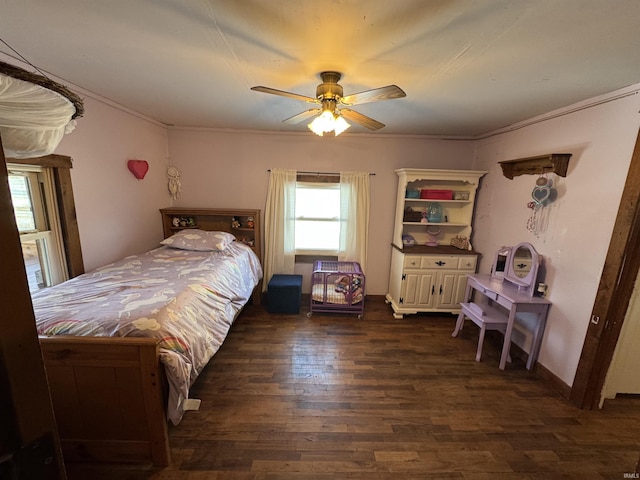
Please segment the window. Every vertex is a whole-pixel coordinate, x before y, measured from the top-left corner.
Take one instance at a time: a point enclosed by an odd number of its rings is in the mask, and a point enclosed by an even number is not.
[[[62,282],[68,278],[65,256],[62,246],[62,240],[60,222],[56,213],[57,209],[55,190],[52,169],[35,166],[19,165],[9,165],[8,166],[9,176],[9,184],[16,222],[20,236],[30,292]]]
[[[297,181],[296,186],[295,223],[295,248],[297,254],[337,255],[339,249],[340,229],[340,183],[319,183]]]

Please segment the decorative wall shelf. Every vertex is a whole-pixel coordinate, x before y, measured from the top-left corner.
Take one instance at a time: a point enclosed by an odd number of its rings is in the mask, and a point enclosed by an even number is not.
[[[512,179],[516,176],[527,174],[533,174],[554,173],[562,177],[566,177],[569,159],[573,155],[569,153],[553,153],[550,154],[499,162],[502,168],[503,174],[507,178]]]

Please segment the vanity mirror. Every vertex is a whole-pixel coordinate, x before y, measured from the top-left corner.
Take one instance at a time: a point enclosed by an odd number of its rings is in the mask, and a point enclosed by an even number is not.
[[[532,296],[535,290],[539,266],[542,258],[531,244],[526,242],[519,244],[512,248],[507,262],[504,279],[517,286],[521,290]]]

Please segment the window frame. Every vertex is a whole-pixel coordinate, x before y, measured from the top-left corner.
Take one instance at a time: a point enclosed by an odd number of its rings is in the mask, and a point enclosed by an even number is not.
[[[316,186],[320,189],[323,184],[332,189],[340,188],[339,175],[332,175],[320,174],[312,175],[298,174],[296,181],[296,193],[298,188],[298,184],[304,184],[307,186]],[[337,259],[339,246],[338,244],[338,249],[334,250],[310,249],[300,249],[296,248],[295,253],[296,261],[303,262],[308,262],[318,260],[333,260]],[[337,211],[338,215],[336,219],[317,219],[318,222],[330,222],[340,224],[341,222],[340,211]],[[296,212],[295,221],[299,219]],[[305,217],[305,220],[314,220]],[[339,242],[339,233],[338,240]]]
[[[62,237],[61,225],[58,216],[58,208],[52,168],[33,165],[21,165],[14,163],[7,163],[7,170],[9,179],[13,176],[23,177],[26,181],[26,193],[29,199],[34,226],[34,228],[25,230],[19,230],[20,239],[22,244],[34,242],[38,255],[40,266],[41,280],[45,286],[52,286],[69,279],[66,256],[63,246],[64,241]]]
[[[25,159],[8,157],[5,160],[7,164],[32,165],[51,168],[53,176],[53,184],[57,202],[58,216],[60,223],[63,247],[66,257],[66,261],[69,279],[84,273],[84,267],[77,219],[71,179],[72,158],[68,156],[55,154],[51,154],[42,157],[30,158]]]

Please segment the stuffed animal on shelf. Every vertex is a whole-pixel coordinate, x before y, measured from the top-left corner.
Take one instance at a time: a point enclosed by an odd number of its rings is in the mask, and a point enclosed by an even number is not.
[[[232,216],[231,227],[232,228],[241,228],[241,225],[239,217],[234,216],[233,218]]]

